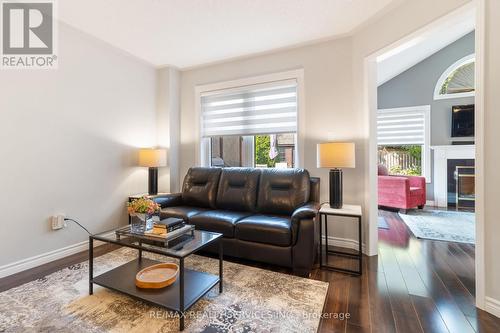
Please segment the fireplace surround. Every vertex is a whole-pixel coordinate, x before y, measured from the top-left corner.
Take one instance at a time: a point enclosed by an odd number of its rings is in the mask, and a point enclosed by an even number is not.
[[[447,196],[448,200],[447,207],[466,208],[474,208],[475,198],[475,169],[474,167],[475,163],[474,159],[447,159]]]
[[[443,145],[441,146],[432,146],[431,148],[434,153],[433,160],[434,164],[433,169],[434,191],[434,197],[435,205],[439,207],[447,207],[452,197],[449,193],[448,174],[448,160],[471,160],[468,162],[464,162],[461,164],[456,164],[452,173],[456,173],[456,166],[474,166],[475,154],[475,145]],[[456,182],[452,182],[454,187],[451,192],[454,193],[453,201],[456,205]]]

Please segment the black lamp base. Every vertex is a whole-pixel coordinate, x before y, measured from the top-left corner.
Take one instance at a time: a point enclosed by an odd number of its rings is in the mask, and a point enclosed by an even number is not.
[[[154,167],[150,167],[149,170],[148,185],[148,189],[149,195],[156,195],[158,192],[158,168]]]
[[[343,198],[342,194],[343,190],[342,173],[341,169],[336,168],[330,170],[329,175],[329,182],[330,180],[329,188],[330,194],[329,192],[330,207],[336,209],[342,208],[343,204]]]

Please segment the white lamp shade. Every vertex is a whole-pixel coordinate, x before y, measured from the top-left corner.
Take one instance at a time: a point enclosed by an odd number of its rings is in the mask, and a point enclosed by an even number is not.
[[[161,167],[166,166],[167,158],[165,149],[140,149],[139,154],[139,165],[145,167]]]
[[[335,142],[329,142],[327,143],[321,143],[317,145],[317,168],[355,168],[355,143]]]

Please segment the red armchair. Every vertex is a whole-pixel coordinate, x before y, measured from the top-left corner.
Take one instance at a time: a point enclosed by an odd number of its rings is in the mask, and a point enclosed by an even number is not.
[[[396,208],[400,209],[405,214],[407,209],[416,208],[423,209],[426,202],[426,186],[425,177],[417,176],[393,176],[389,175],[385,166],[380,165],[378,169],[378,205],[381,206]]]

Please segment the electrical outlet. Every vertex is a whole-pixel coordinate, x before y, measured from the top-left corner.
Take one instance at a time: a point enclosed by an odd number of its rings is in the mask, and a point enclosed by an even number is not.
[[[65,220],[65,216],[61,214],[57,214],[59,215],[54,215],[49,218],[52,230],[58,230],[66,227],[67,225]]]

